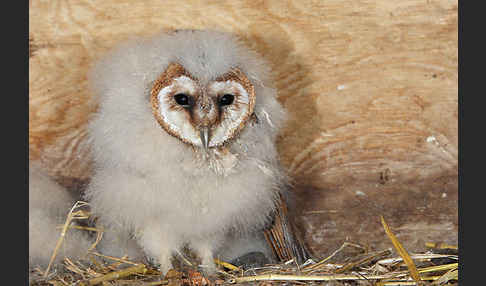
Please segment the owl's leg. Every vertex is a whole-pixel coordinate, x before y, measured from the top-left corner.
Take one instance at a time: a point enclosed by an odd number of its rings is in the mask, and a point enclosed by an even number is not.
[[[216,266],[214,262],[214,252],[218,245],[219,245],[219,241],[217,237],[212,237],[209,239],[204,239],[194,240],[190,241],[190,247],[194,250],[201,260],[201,265],[203,268],[204,273],[208,274],[208,275],[212,274],[216,272]]]
[[[142,247],[148,256],[153,259],[160,264],[159,268],[162,273],[165,274],[171,269],[173,269],[171,258],[175,250],[179,249],[181,245],[181,241],[172,231],[165,229],[154,223],[147,225],[139,235],[138,239],[139,243]]]

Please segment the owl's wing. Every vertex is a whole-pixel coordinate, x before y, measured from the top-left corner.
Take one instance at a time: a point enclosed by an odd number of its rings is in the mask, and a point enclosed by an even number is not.
[[[303,240],[299,233],[298,233],[293,221],[289,218],[286,200],[280,195],[279,205],[274,213],[273,223],[269,227],[264,230],[265,237],[276,257],[281,261],[287,261],[294,258],[298,264],[302,264],[308,259],[312,257]]]

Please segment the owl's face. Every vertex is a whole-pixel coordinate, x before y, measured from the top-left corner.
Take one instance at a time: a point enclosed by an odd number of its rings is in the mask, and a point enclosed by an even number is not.
[[[254,112],[255,98],[254,87],[244,73],[237,68],[232,69],[211,81],[202,81],[194,77],[180,63],[170,63],[166,69],[156,80],[151,90],[151,103],[154,116],[163,129],[171,135],[188,144],[206,149],[220,146],[232,139],[243,129]]]

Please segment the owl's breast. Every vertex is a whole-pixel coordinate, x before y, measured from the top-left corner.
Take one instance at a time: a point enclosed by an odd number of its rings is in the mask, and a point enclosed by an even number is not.
[[[196,150],[189,149],[185,152],[180,152],[171,164],[164,163],[154,168],[146,178],[148,189],[143,191],[151,193],[147,197],[146,205],[150,205],[150,216],[159,218],[162,224],[170,225],[172,230],[183,235],[208,234],[236,228],[243,231],[254,229],[268,222],[270,213],[274,210],[282,177],[277,166],[272,161],[250,157],[244,152],[226,149],[221,149],[206,153]]]
[[[184,231],[203,233],[208,233],[235,228],[244,231],[260,227],[267,223],[271,212],[275,209],[275,203],[277,198],[279,182],[279,177],[271,165],[265,165],[255,160],[240,159],[235,155],[225,154],[228,156],[215,161],[196,170],[192,170],[193,174],[184,191],[185,196],[179,197],[185,201],[180,202],[184,207],[185,211],[184,222],[180,222],[193,227]]]
[[[228,148],[215,148],[206,153],[201,151],[196,151],[191,159],[181,161],[180,167],[181,167],[183,171],[195,176],[206,176],[208,172],[213,174],[219,176],[225,177],[235,172],[236,172],[239,160],[238,154],[230,152]]]

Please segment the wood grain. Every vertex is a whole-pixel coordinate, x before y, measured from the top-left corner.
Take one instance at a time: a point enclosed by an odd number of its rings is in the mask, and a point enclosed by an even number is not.
[[[86,0],[42,1],[30,1],[29,150],[32,158],[40,158],[51,174],[61,181],[90,179],[91,162],[85,128],[89,115],[97,108],[87,90],[86,73],[92,62],[117,43],[134,35],[150,35],[166,29],[213,29],[229,31],[239,35],[266,59],[272,67],[281,102],[289,111],[291,117],[278,142],[282,161],[294,178],[302,203],[302,217],[309,244],[317,253],[326,253],[338,247],[346,237],[368,243],[377,237],[386,237],[379,223],[379,215],[384,214],[391,227],[399,228],[397,236],[408,237],[402,244],[417,248],[422,244],[423,237],[457,243],[457,186],[458,108],[457,1],[441,0],[368,1],[363,0],[295,1],[191,1],[167,0],[129,1],[125,0],[91,1]]]

